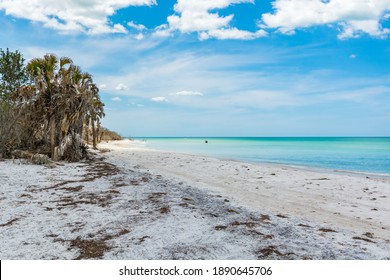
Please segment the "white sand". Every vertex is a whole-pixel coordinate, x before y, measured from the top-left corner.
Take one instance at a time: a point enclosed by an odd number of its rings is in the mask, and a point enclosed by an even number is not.
[[[105,153],[97,153],[98,160],[60,166],[53,168],[13,163],[9,161],[0,162],[0,259],[63,259],[86,258],[123,259],[353,259],[390,259],[390,180],[346,174],[317,172],[282,166],[260,165],[181,154],[147,150],[137,143],[126,140],[101,144],[101,148],[111,150]]]

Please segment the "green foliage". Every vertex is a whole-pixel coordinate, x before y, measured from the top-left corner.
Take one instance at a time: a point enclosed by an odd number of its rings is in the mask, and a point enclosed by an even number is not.
[[[90,74],[82,71],[80,67],[76,66],[70,58],[63,57],[59,58],[53,54],[47,54],[42,58],[33,58],[25,68],[23,56],[18,52],[4,51],[0,49],[0,157],[9,157],[15,149],[30,150],[48,155],[54,160],[67,159],[75,162],[85,156],[86,146],[82,143],[84,126],[89,132],[89,126],[92,126],[92,137],[94,149],[98,141],[100,120],[104,115],[103,104],[100,99],[99,90],[94,83]]]
[[[0,48],[0,158],[9,156],[13,148],[17,146],[20,134],[20,128],[18,124],[14,109],[10,101],[10,97],[18,89],[26,84],[28,80],[28,76],[25,69],[24,62],[25,61],[22,55],[19,51],[12,52],[7,48],[5,51]]]
[[[24,64],[25,61],[22,55],[19,51],[12,52],[7,48],[5,51],[0,48],[0,101],[8,101],[11,94],[17,90],[20,87],[26,84],[28,80],[28,76]]]
[[[82,142],[83,127],[85,123],[90,123],[92,127],[94,148],[96,145],[97,137],[96,128],[100,120],[104,115],[103,104],[100,100],[97,87],[93,82],[91,75],[81,71],[81,67],[75,66],[70,58],[59,58],[53,54],[48,54],[41,58],[36,58],[27,63],[27,71],[32,80],[31,85],[22,87],[12,95],[12,99],[15,103],[15,108],[20,116],[20,120],[26,131],[31,130],[25,146],[30,149],[43,149],[50,155],[53,160],[64,159],[75,161],[82,157],[84,148]]]
[[[117,133],[106,128],[102,127],[101,127],[99,131],[99,137],[100,141],[106,141],[119,140],[123,140],[123,138]]]

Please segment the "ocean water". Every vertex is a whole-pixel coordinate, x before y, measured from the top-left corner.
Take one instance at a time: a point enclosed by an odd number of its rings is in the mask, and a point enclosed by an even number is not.
[[[251,162],[273,163],[315,168],[368,173],[373,173],[390,176],[390,137],[367,138],[355,137],[268,137],[264,138],[142,138],[136,139],[144,141],[144,145],[148,148],[209,156],[225,159],[230,159]]]

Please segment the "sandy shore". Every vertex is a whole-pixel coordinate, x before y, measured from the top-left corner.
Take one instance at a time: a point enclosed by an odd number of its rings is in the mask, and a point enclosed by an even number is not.
[[[125,140],[101,144],[101,150],[92,159],[79,163],[69,163],[53,166],[38,166],[9,161],[0,161],[0,259],[245,259],[390,259],[390,179],[370,178],[350,174],[317,172],[284,166],[260,165],[189,155],[148,150]]]

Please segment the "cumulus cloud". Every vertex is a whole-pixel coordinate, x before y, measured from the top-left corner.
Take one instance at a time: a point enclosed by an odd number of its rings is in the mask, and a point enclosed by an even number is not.
[[[117,102],[119,102],[123,100],[119,97],[115,97],[110,100]]]
[[[222,40],[232,39],[243,40],[250,40],[262,37],[267,36],[267,32],[263,31],[265,30],[260,30],[256,32],[251,32],[243,30],[240,30],[236,28],[231,28],[229,29],[223,29],[211,30],[207,32],[202,32],[199,37],[201,40],[205,40],[210,38],[214,38]]]
[[[216,12],[211,12],[217,9],[223,9],[233,4],[246,3],[250,3],[254,4],[254,0],[216,0],[212,1],[206,0],[199,0],[195,1],[189,0],[178,0],[174,7],[176,13],[167,18],[168,24],[156,31],[157,35],[168,36],[168,34],[174,31],[179,31],[183,33],[187,33],[198,32],[200,39],[204,40],[209,38],[224,39],[254,39],[265,35],[266,31],[256,32],[244,31],[231,26],[230,22],[234,19],[234,15],[221,16]]]
[[[129,88],[125,85],[121,83],[117,85],[115,89],[119,91],[123,91],[128,89]]]
[[[169,95],[180,96],[203,96],[203,93],[195,91],[179,91],[181,92],[172,93]]]
[[[42,0],[38,1],[24,0],[4,0],[0,2],[0,10],[4,10],[7,15],[42,23],[46,27],[65,32],[83,32],[91,34],[114,33],[126,33],[127,31],[123,25],[110,23],[108,18],[114,14],[116,10],[130,6],[153,5],[157,3],[156,0],[86,0],[81,1],[71,0],[64,0],[60,1],[52,0]]]
[[[134,38],[139,41],[144,39],[146,37],[141,33],[140,33],[136,35],[135,34]]]
[[[294,34],[295,30],[301,28],[306,28],[318,25],[329,25],[338,26],[340,29],[339,39],[359,37],[363,32],[374,37],[385,38],[390,32],[390,30],[382,27],[381,22],[389,17],[386,13],[390,8],[390,0],[290,0],[275,0],[272,4],[275,13],[267,13],[262,15],[262,19],[259,26],[265,28],[274,28],[285,34]]]
[[[152,36],[157,37],[162,37],[160,38],[168,37],[172,35],[171,32],[170,28],[169,28],[168,24],[163,24],[161,25],[156,27]]]
[[[146,26],[145,26],[141,24],[136,24],[135,22],[131,21],[129,23],[128,21],[128,26],[138,31],[139,32],[141,32],[134,36],[135,39],[139,41],[139,40],[143,40],[145,37],[145,36],[142,32],[147,30]]]
[[[144,25],[140,24],[137,24],[132,21],[130,21],[129,23],[128,21],[128,26],[135,29],[139,31],[142,31],[147,29]]]
[[[156,102],[168,102],[168,99],[164,97],[154,97],[150,99],[153,101]]]
[[[107,86],[106,84],[102,84],[98,87],[102,90],[104,90],[108,87]]]

